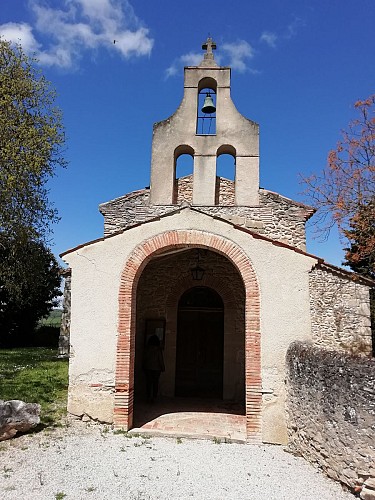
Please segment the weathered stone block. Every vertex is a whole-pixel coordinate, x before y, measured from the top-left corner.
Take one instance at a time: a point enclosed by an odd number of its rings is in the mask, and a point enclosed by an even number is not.
[[[365,486],[362,490],[360,494],[360,498],[363,500],[375,500],[375,490],[371,490],[369,489]]]
[[[247,228],[254,229],[262,229],[264,228],[264,224],[263,222],[247,218],[246,220],[245,218],[245,225]]]
[[[19,432],[26,432],[40,423],[40,405],[35,403],[28,403],[18,400],[14,400],[6,401],[0,400],[0,441],[12,438],[14,436]]]
[[[89,387],[83,384],[71,384],[69,389],[68,412],[74,415],[81,417],[86,414],[91,419],[106,423],[112,423],[113,421],[114,396],[112,391],[105,390],[105,388],[97,388]]]
[[[375,477],[369,477],[365,482],[365,486],[370,489],[375,490]]]

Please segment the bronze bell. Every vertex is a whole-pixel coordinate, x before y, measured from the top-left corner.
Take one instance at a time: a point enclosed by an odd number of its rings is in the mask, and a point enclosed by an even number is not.
[[[210,94],[208,92],[205,98],[203,106],[201,109],[202,112],[206,114],[211,114],[215,112],[216,110],[213,100]]]

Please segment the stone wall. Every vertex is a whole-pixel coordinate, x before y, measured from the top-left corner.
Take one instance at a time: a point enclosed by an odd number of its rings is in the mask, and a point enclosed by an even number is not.
[[[306,248],[305,235],[305,222],[313,213],[312,209],[275,193],[260,188],[259,194],[260,206],[234,206],[234,182],[227,179],[217,177],[217,188],[216,195],[217,205],[211,206],[199,206],[198,209],[207,214],[221,217],[229,220],[234,224],[245,227],[275,240],[285,243],[303,250]],[[100,205],[99,209],[104,217],[104,236],[109,235],[135,224],[140,223],[176,210],[183,202],[192,203],[192,176],[187,176],[176,180],[177,190],[176,205],[150,205],[150,193],[148,189],[137,191]]]
[[[296,342],[289,347],[286,358],[287,370],[287,401],[286,406],[288,422],[289,447],[292,452],[302,455],[306,459],[322,468],[328,476],[345,484],[358,492],[361,485],[366,478],[375,476],[375,359],[351,355],[347,353],[326,350],[306,343]]]
[[[59,340],[58,351],[58,356],[68,356],[70,349],[70,333],[71,311],[71,269],[66,269],[63,274],[65,282],[64,281],[63,304],[63,308],[61,320]]]
[[[369,294],[369,286],[359,281],[355,275],[351,276],[320,263],[309,274],[310,288],[311,328],[314,343],[322,347],[348,351],[354,353],[372,354],[371,328]]]
[[[216,178],[215,197],[215,204],[223,206],[231,206],[235,205],[235,189],[234,182],[225,178],[217,176]]]
[[[261,189],[259,192],[260,206],[255,207],[220,205],[208,207],[196,207],[201,211],[210,215],[215,215],[229,220],[234,224],[244,227],[272,239],[298,248],[302,250],[306,250],[305,227],[305,223],[309,213],[303,206],[274,193]]]
[[[192,204],[193,196],[193,188],[192,175],[187,176],[176,179],[175,184],[175,192],[174,196],[176,205],[180,205],[184,201],[188,202],[188,203]]]

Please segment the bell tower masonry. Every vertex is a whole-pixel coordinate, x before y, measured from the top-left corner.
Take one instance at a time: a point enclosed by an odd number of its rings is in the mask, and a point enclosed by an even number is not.
[[[210,36],[202,46],[205,51],[203,59],[198,66],[184,68],[184,94],[181,104],[174,114],[165,120],[155,124],[153,131],[151,171],[150,203],[154,205],[173,205],[175,201],[176,179],[176,161],[181,154],[191,154],[194,160],[193,181],[193,205],[210,206],[215,205],[216,173],[217,158],[222,154],[231,154],[235,160],[235,206],[257,206],[259,202],[259,125],[239,114],[230,96],[230,88],[231,68],[219,66],[215,61],[213,51],[217,47]],[[206,96],[202,109],[200,103],[200,95],[202,91]],[[211,125],[208,129],[203,126],[208,123]]]

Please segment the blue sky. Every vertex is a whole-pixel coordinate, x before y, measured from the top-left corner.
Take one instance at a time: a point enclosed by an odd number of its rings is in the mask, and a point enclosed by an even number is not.
[[[55,254],[102,235],[103,219],[98,210],[98,204],[149,185],[152,125],[173,113],[180,103],[183,90],[183,65],[195,65],[202,57],[201,45],[210,32],[218,46],[215,56],[220,64],[232,66],[232,98],[241,113],[260,124],[261,159],[260,166],[261,186],[299,201],[304,201],[298,175],[319,171],[326,163],[327,152],[334,147],[343,129],[354,115],[353,104],[358,98],[365,98],[375,92],[375,0],[274,0],[229,2],[225,0],[206,3],[195,0],[184,2],[162,0],[158,2],[115,0],[0,0],[0,32],[6,39],[20,40],[26,52],[37,54],[43,72],[57,90],[58,104],[63,110],[67,138],[65,155],[70,164],[66,170],[60,170],[50,184],[50,197],[59,211],[62,220],[54,227],[53,250]],[[320,242],[309,237],[308,250],[339,266],[344,256],[334,231],[328,241]]]

